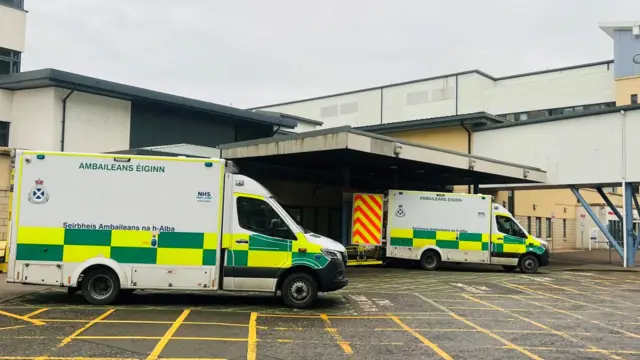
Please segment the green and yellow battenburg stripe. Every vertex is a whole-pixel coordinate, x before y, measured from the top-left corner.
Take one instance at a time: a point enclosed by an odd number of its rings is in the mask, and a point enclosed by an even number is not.
[[[152,246],[153,231],[117,230],[97,230],[53,228],[20,226],[18,230],[16,259],[20,261],[46,261],[79,263],[94,257],[103,257],[112,259],[120,263],[139,264],[210,266],[216,265],[216,256],[218,237],[217,233],[161,232],[157,234],[157,246]]]
[[[112,259],[120,263],[127,264],[173,265],[184,266],[216,266],[217,233],[167,232],[157,233],[157,246],[152,246],[153,231],[117,230],[98,230],[33,227],[21,226],[18,231],[16,257],[18,261],[43,261],[80,263],[95,257],[103,257]],[[233,241],[243,239],[249,240],[247,244],[234,244],[234,249],[229,251],[226,256],[226,265],[240,267],[262,267],[285,268],[297,265],[305,265],[314,269],[324,268],[330,260],[321,253],[321,246],[307,242],[303,234],[297,234],[298,240],[294,241],[275,238],[257,234],[223,235],[223,244],[229,245]]]
[[[321,252],[321,247],[306,240],[305,235],[301,233],[296,235],[297,241],[275,238],[258,234],[250,234],[233,235],[233,242],[237,239],[244,239],[249,240],[248,244],[238,244],[234,245],[234,249],[229,251],[226,257],[226,266],[265,268],[286,268],[298,265],[304,265],[314,269],[319,269],[325,267],[329,261]]]
[[[444,231],[420,230],[416,229],[391,229],[390,234],[390,246],[412,247],[421,248],[427,246],[436,246],[443,249],[448,249],[468,251],[489,251],[489,234],[477,233],[460,233]]]

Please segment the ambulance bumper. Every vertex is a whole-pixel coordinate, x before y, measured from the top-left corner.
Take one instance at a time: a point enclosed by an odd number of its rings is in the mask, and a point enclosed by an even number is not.
[[[549,250],[545,250],[539,257],[539,266],[545,266],[549,265],[549,261],[550,255]]]
[[[317,270],[317,274],[320,280],[319,289],[320,292],[329,292],[341,289],[348,285],[348,281],[346,273],[346,267],[344,263],[341,259],[331,259],[327,265],[324,268]]]

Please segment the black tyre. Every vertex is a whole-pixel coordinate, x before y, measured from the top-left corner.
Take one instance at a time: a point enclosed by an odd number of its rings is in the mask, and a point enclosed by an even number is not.
[[[441,260],[440,256],[438,252],[433,250],[426,250],[422,255],[420,261],[420,266],[425,270],[436,270],[440,266]]]
[[[520,258],[519,265],[518,265],[520,270],[524,273],[529,273],[527,274],[536,273],[539,267],[539,263],[538,258],[534,255],[530,254],[526,254]]]
[[[299,309],[304,309],[313,305],[318,297],[318,285],[312,276],[305,273],[293,273],[286,278],[282,284],[281,291],[281,295],[283,300],[288,307]]]
[[[120,292],[120,283],[117,274],[112,270],[104,268],[100,268],[91,271],[85,275],[82,281],[82,294],[86,301],[95,305],[107,305],[113,303],[117,298]]]
[[[511,273],[515,272],[518,268],[518,266],[504,265],[502,265],[503,269],[507,272]]]

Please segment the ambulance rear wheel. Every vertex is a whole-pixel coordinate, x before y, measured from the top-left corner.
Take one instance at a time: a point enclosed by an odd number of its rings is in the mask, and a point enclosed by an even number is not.
[[[436,270],[440,266],[441,260],[439,253],[433,250],[426,250],[422,255],[420,261],[420,266],[425,270]]]
[[[318,296],[318,285],[313,277],[305,273],[293,273],[284,280],[281,290],[282,299],[288,307],[299,309],[304,309],[310,307],[316,300]]]
[[[520,260],[518,265],[520,269],[523,273],[536,273],[539,267],[539,263],[538,259],[535,255],[529,254],[525,254]]]
[[[107,305],[113,303],[120,293],[120,283],[117,274],[110,269],[106,268],[98,268],[93,270],[92,270],[84,276],[81,287],[82,289],[82,294],[86,301],[94,305]]]

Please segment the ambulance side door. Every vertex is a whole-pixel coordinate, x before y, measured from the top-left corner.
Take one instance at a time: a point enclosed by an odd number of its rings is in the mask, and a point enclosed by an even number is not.
[[[227,264],[232,266],[231,275],[233,279],[235,290],[267,291],[274,291],[278,275],[282,268],[291,265],[292,242],[296,239],[295,235],[289,228],[281,217],[263,197],[253,195],[237,193],[233,195],[236,210],[233,216],[233,232]]]

